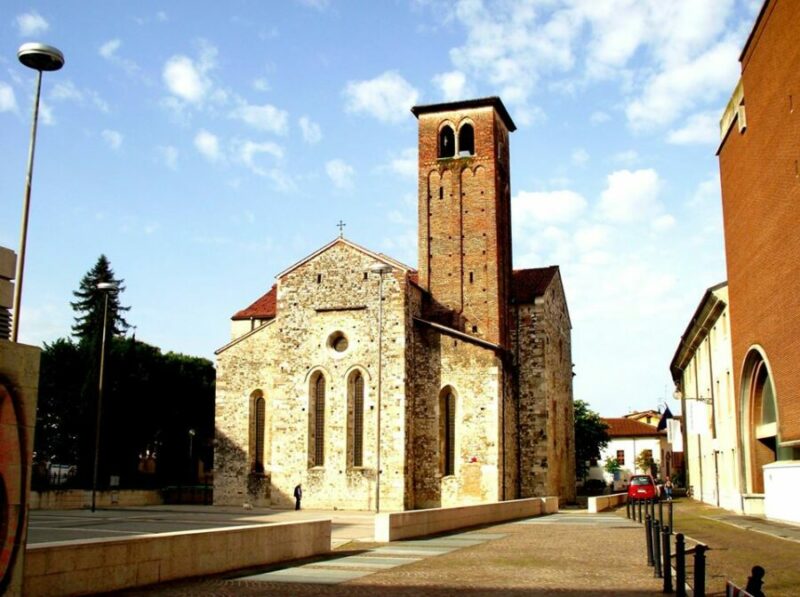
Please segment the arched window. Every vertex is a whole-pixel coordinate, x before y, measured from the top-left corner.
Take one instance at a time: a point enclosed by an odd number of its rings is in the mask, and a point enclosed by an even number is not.
[[[255,390],[250,397],[250,439],[249,443],[250,449],[251,471],[255,473],[264,473],[264,467],[265,424],[265,399],[261,390]]]
[[[319,467],[324,466],[325,399],[325,377],[320,373],[316,373],[312,378],[310,386],[309,415],[309,466],[314,467]]]
[[[474,143],[474,130],[471,124],[466,123],[462,125],[459,131],[459,156],[471,156],[475,154]]]
[[[448,387],[444,389],[440,395],[439,403],[440,469],[443,476],[455,475],[455,440],[456,398],[452,389]]]
[[[439,158],[450,158],[455,156],[455,138],[453,130],[449,125],[445,125],[439,132]]]
[[[748,358],[749,364],[749,386],[748,393],[749,431],[750,465],[751,469],[750,484],[750,490],[755,493],[764,493],[763,466],[777,460],[777,418],[774,389],[767,365],[761,354],[756,351],[752,351]]]
[[[360,371],[356,371],[350,376],[350,380],[348,385],[349,421],[349,430],[348,436],[350,448],[349,453],[349,464],[354,467],[363,467],[363,462],[364,416],[364,378]]]

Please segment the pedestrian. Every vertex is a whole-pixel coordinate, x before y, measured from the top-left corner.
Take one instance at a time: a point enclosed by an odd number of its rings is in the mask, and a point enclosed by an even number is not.
[[[673,485],[670,479],[668,477],[664,483],[664,492],[668,501],[672,501],[672,497]]]
[[[296,503],[295,504],[295,510],[301,510],[302,488],[300,483],[294,489],[293,495],[294,495]]]
[[[753,597],[765,597],[762,588],[764,583],[763,578],[765,574],[765,569],[757,564],[751,571],[751,575],[748,579],[745,591]]]

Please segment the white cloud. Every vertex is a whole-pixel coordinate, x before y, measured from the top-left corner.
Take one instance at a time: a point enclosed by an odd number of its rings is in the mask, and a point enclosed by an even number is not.
[[[323,11],[327,9],[330,3],[330,0],[294,0],[302,5],[316,9],[320,11]]]
[[[39,35],[49,30],[49,24],[37,11],[30,11],[32,12],[22,13],[16,17],[16,22],[19,33],[22,36],[28,36]]]
[[[51,106],[44,100],[40,100],[39,109],[39,119],[42,124],[47,125],[52,125],[56,124],[55,117]]]
[[[9,111],[14,113],[17,109],[17,105],[14,91],[11,86],[4,82],[0,82],[0,112],[4,112]]]
[[[643,169],[632,171],[626,169],[614,172],[608,175],[606,189],[602,192],[599,205],[600,216],[610,221],[623,223],[634,222],[655,214],[660,208],[658,197],[663,183],[654,169]]]
[[[316,123],[312,121],[306,116],[301,116],[298,121],[304,141],[310,144],[317,144],[322,138],[322,134],[320,126]]]
[[[669,143],[681,145],[692,144],[704,144],[717,145],[720,141],[719,114],[717,111],[709,111],[694,114],[690,116],[682,127],[678,129],[671,130],[668,135],[667,139]]]
[[[261,154],[268,154],[280,160],[283,156],[283,150],[278,144],[271,142],[266,142],[258,143],[251,141],[244,141],[240,148],[240,156],[243,162],[249,167],[254,168],[254,156]]]
[[[177,170],[179,153],[178,149],[170,145],[165,146],[160,146],[156,148],[157,159],[165,164],[170,170]]]
[[[572,162],[578,165],[582,165],[586,164],[589,160],[590,156],[586,150],[582,148],[578,148],[572,152],[571,157]]]
[[[235,142],[238,146],[236,152],[240,161],[254,174],[270,179],[277,190],[285,192],[294,188],[294,183],[288,175],[278,167],[278,163],[283,158],[284,152],[281,146],[273,142],[255,142],[246,140],[241,142]],[[264,165],[262,160],[256,159],[260,156],[272,157],[271,165]]]
[[[121,45],[121,40],[117,38],[110,40],[101,45],[98,51],[99,55],[105,59],[110,60],[116,56],[116,52]]]
[[[84,98],[83,93],[77,89],[73,82],[70,80],[63,82],[59,82],[55,84],[50,94],[51,99],[57,100],[68,101],[82,102]]]
[[[675,219],[672,215],[668,214],[664,214],[657,217],[653,220],[651,224],[653,229],[657,231],[665,231],[670,229],[674,227],[676,223]]]
[[[464,99],[471,96],[472,93],[467,84],[466,75],[462,72],[457,70],[435,75],[432,82],[440,89],[443,101],[455,101]]]
[[[349,112],[369,115],[383,122],[398,123],[409,117],[409,109],[418,102],[419,92],[400,75],[394,71],[387,71],[373,79],[364,81],[352,81],[348,83],[343,93],[346,101],[345,109]]]
[[[117,150],[121,147],[123,140],[123,135],[119,132],[114,130],[108,129],[104,129],[101,134],[103,138],[112,150]]]
[[[630,125],[636,130],[648,130],[672,123],[683,113],[699,103],[722,97],[733,89],[739,76],[739,65],[737,60],[741,47],[738,40],[727,38],[713,46],[694,59],[684,63],[672,65],[657,73],[648,80],[641,94],[627,104],[625,112]]]
[[[270,86],[268,81],[264,78],[256,78],[252,83],[253,88],[259,91],[265,92],[270,90]]]
[[[201,69],[199,69],[192,59],[186,56],[178,55],[170,58],[165,64],[162,75],[165,83],[171,93],[183,100],[193,103],[201,102],[212,85]]]
[[[595,224],[582,227],[575,232],[574,241],[577,248],[582,252],[589,253],[603,247],[608,243],[611,234],[611,230],[608,226]]]
[[[640,157],[637,151],[631,149],[618,152],[612,155],[612,160],[615,162],[620,163],[624,165],[632,165],[639,161]]]
[[[394,172],[402,176],[410,178],[416,178],[418,174],[418,156],[416,148],[406,148],[397,156],[392,157],[389,164],[389,168]]]
[[[590,116],[590,123],[594,125],[598,125],[607,122],[612,118],[605,112],[601,111],[594,111]]]
[[[204,157],[213,162],[219,161],[223,158],[219,145],[219,141],[217,136],[205,130],[201,130],[195,135],[194,143],[196,148]]]
[[[355,173],[353,167],[349,165],[341,159],[335,159],[327,162],[325,166],[326,173],[336,187],[342,189],[348,189],[353,187],[353,180]]]
[[[532,223],[568,223],[573,221],[583,214],[587,206],[587,201],[579,194],[570,190],[560,190],[556,191],[534,192],[521,191],[512,199],[513,222],[522,228]]]
[[[262,106],[244,103],[233,111],[232,116],[259,130],[285,136],[288,130],[288,113],[269,104],[262,105]]]
[[[721,192],[719,175],[715,172],[709,176],[706,180],[700,182],[692,195],[689,199],[687,203],[690,207],[696,207],[708,204],[717,204],[720,202]]]

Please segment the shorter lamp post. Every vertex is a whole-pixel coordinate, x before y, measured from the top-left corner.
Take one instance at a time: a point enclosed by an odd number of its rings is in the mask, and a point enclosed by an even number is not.
[[[380,513],[381,458],[381,415],[382,393],[382,342],[383,320],[383,276],[392,270],[391,266],[383,263],[375,263],[370,269],[373,273],[378,273],[380,277],[379,284],[378,355],[377,386],[377,404],[376,427],[376,494],[375,499],[376,509],[376,513]]]
[[[104,387],[104,367],[106,348],[106,342],[108,318],[108,302],[110,293],[115,291],[119,288],[116,284],[107,282],[102,282],[97,284],[96,288],[104,292],[104,308],[100,360],[98,389],[97,410],[95,440],[94,460],[92,484],[92,494],[91,511],[95,513],[96,505],[96,493],[98,481],[100,440],[102,407]]]

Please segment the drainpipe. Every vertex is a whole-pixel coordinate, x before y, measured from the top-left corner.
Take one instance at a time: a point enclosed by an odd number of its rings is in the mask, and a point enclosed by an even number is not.
[[[706,338],[707,344],[709,364],[710,390],[712,417],[712,437],[715,445],[717,440],[716,419],[715,413],[716,407],[714,388],[714,383],[712,357],[710,336]],[[719,484],[718,459],[718,451],[717,446],[713,446],[714,464],[714,468],[716,495],[716,506],[720,507]]]

